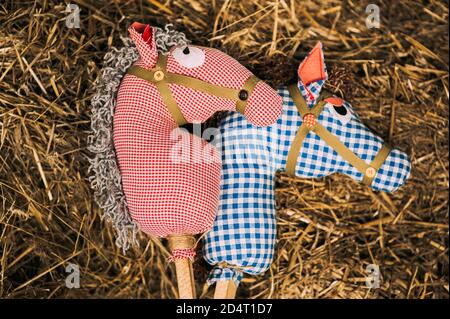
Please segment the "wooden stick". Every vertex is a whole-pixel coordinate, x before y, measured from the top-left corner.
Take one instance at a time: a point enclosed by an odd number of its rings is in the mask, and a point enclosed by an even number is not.
[[[176,269],[177,283],[178,283],[179,299],[195,299],[196,292],[195,291],[195,287],[193,271],[192,262],[188,259],[183,259],[174,261]]]
[[[192,263],[190,259],[175,259],[174,261],[175,265],[179,296],[179,299],[195,299],[196,297],[194,277]],[[172,251],[178,249],[194,248],[195,243],[195,239],[191,236],[179,235],[181,236],[172,236],[168,237],[169,246]]]
[[[234,281],[217,281],[214,295],[214,299],[234,299],[236,294],[237,287]]]

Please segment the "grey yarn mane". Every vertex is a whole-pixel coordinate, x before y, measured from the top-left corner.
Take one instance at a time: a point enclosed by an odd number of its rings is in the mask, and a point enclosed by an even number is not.
[[[112,223],[117,234],[116,245],[122,248],[124,254],[132,244],[137,244],[136,235],[139,228],[138,224],[131,219],[122,187],[120,171],[113,144],[113,119],[116,102],[116,95],[122,78],[128,69],[139,57],[138,51],[129,37],[121,37],[124,46],[118,49],[114,47],[104,55],[104,62],[100,77],[96,82],[96,90],[92,100],[91,131],[88,137],[88,150],[95,155],[89,160],[90,164],[89,171],[89,181],[94,193],[95,200],[103,211],[102,218],[105,218]],[[166,54],[173,45],[185,45],[189,43],[184,34],[171,29],[172,25],[168,24],[164,30],[156,27],[155,38],[158,53]]]

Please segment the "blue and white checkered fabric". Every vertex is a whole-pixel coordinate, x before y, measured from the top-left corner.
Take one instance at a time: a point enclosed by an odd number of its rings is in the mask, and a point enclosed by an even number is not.
[[[222,154],[223,165],[220,203],[217,217],[211,231],[206,234],[204,241],[204,252],[206,261],[215,266],[208,280],[210,284],[219,280],[234,280],[238,285],[243,273],[259,274],[267,270],[273,258],[276,230],[274,180],[275,171],[284,169],[290,147],[302,120],[285,86],[277,91],[283,97],[283,112],[277,122],[271,126],[262,128],[252,126],[241,114],[233,113],[222,121],[220,128],[221,136],[217,145]],[[381,148],[383,141],[362,124],[358,116],[354,113],[350,104],[345,101],[344,106],[348,111],[346,117],[337,113],[332,105],[328,102],[317,120],[358,156],[369,164]],[[337,172],[344,173],[358,181],[362,181],[363,175],[348,163],[320,138],[314,132],[310,132],[304,140],[296,166],[296,176],[308,178],[325,176]],[[375,177],[371,186],[375,190],[392,192],[405,182],[410,172],[410,163],[406,154],[394,149],[390,153]],[[298,87],[304,95],[301,86],[301,82]],[[319,92],[323,83],[318,85]]]
[[[270,147],[270,130],[255,131],[253,126],[247,122],[240,121],[240,115],[236,113],[226,119],[221,127],[221,138],[217,145],[222,154],[223,163],[219,212],[212,229],[205,237],[204,253],[207,261],[214,265],[225,262],[232,267],[215,266],[210,275],[209,284],[217,279],[226,280],[233,280],[238,284],[242,276],[242,271],[252,274],[257,274],[266,270],[271,262],[276,234],[274,184],[274,176],[275,168],[272,164],[271,155],[274,151]],[[260,140],[260,143],[245,143],[249,141],[254,142]]]
[[[306,102],[307,102],[308,107],[312,108],[316,103],[317,99],[320,95],[321,90],[325,82],[325,80],[318,80],[318,81],[310,83],[310,84],[306,86],[300,81],[299,80],[297,86],[304,97]]]

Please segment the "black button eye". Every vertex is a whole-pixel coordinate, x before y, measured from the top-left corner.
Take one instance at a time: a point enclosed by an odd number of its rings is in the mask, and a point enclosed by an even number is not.
[[[347,110],[344,106],[340,106],[338,107],[333,105],[334,110],[340,115],[345,116],[347,114]]]
[[[244,101],[247,100],[248,96],[248,92],[245,90],[241,90],[239,93],[239,99]]]
[[[190,52],[189,48],[187,45],[183,50],[182,52],[186,55],[188,55]]]

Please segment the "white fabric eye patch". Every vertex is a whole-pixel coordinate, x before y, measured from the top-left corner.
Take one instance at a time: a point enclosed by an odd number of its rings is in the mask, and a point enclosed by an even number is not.
[[[205,55],[204,51],[200,48],[193,46],[181,46],[183,47],[178,47],[174,49],[172,54],[176,61],[181,65],[187,68],[193,68],[201,66],[205,60]]]

